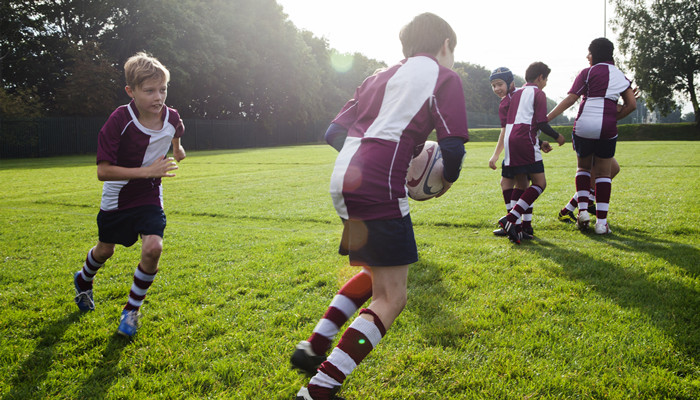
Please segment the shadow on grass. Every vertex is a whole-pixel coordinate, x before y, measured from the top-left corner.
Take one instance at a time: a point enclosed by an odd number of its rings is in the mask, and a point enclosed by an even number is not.
[[[18,369],[15,377],[9,385],[11,389],[3,398],[3,400],[16,399],[29,399],[42,397],[37,392],[41,387],[51,369],[54,359],[56,347],[61,341],[69,327],[80,320],[85,314],[80,311],[76,311],[61,319],[45,325],[44,329],[37,334],[40,339],[36,346],[34,351],[29,355]]]
[[[79,399],[104,399],[107,395],[110,388],[118,373],[118,366],[122,351],[131,341],[131,340],[115,333],[111,337],[109,342],[102,355],[99,362],[95,367],[90,377],[85,380],[80,391]]]
[[[613,260],[606,260],[569,249],[560,248],[551,242],[539,239],[521,248],[537,253],[543,258],[552,260],[563,268],[556,272],[569,280],[582,281],[602,295],[613,300],[622,307],[637,309],[646,314],[655,326],[663,331],[674,343],[677,350],[686,354],[693,359],[700,357],[700,297],[697,290],[675,279],[667,279],[663,276],[650,274],[638,269],[625,268]],[[684,269],[697,278],[699,258],[697,249],[681,244],[655,238],[636,231],[629,231],[619,228],[611,235],[599,236],[592,233],[580,239],[583,246],[587,240],[602,242],[618,249],[641,254],[645,257],[654,257],[663,259]],[[683,253],[679,253],[678,247],[683,247]]]
[[[595,238],[598,240],[605,241],[614,247],[625,251],[644,252],[651,256],[665,260],[669,263],[687,271],[694,278],[700,277],[700,250],[696,247],[689,245],[662,239],[644,234],[638,231],[621,228],[617,227],[613,233],[613,235]]]
[[[443,284],[443,274],[438,265],[421,260],[410,267],[408,283],[408,302],[405,312],[409,311],[417,316],[420,323],[417,327],[421,332],[418,337],[430,346],[447,347],[459,346],[465,336],[471,336],[471,331],[466,328],[461,320],[445,309],[446,299],[450,294]]]

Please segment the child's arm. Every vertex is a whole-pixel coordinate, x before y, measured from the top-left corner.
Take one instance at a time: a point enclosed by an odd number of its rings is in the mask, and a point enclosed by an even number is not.
[[[494,170],[498,169],[497,168],[496,163],[497,162],[500,155],[504,148],[504,138],[505,128],[502,128],[499,134],[499,137],[497,145],[492,156],[489,160],[489,167]]]
[[[348,131],[341,125],[335,123],[331,123],[326,132],[324,136],[326,142],[340,152],[342,148],[347,137]]]
[[[635,91],[631,88],[627,88],[621,95],[623,102],[622,107],[620,107],[617,113],[617,121],[624,118],[636,109],[636,102]]]
[[[548,121],[551,121],[562,113],[569,108],[578,100],[579,96],[573,93],[569,93],[567,97],[562,100],[547,116]]]
[[[540,145],[540,149],[545,153],[547,153],[551,151],[553,149],[548,141],[541,141]]]
[[[184,147],[182,147],[180,137],[176,137],[171,140],[173,151],[173,155],[176,161],[179,162],[183,160],[186,156],[186,155]]]
[[[112,164],[107,161],[99,161],[97,168],[97,173],[99,181],[115,181],[137,179],[162,178],[165,177],[174,177],[175,174],[169,172],[179,168],[172,157],[155,160],[150,166],[131,168],[118,166]]]
[[[465,154],[464,145],[464,139],[460,137],[447,137],[438,142],[442,154],[443,164],[444,166],[442,179],[443,183],[443,189],[435,197],[440,197],[445,193],[459,177]]]
[[[561,146],[565,143],[565,139],[563,135],[560,134],[556,131],[546,122],[542,122],[538,124],[538,127],[542,132],[555,139],[559,145],[560,146]]]

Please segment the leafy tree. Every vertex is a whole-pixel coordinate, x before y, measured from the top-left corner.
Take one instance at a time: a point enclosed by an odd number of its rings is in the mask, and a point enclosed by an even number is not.
[[[80,115],[84,116],[103,115],[108,115],[114,110],[117,98],[117,91],[123,87],[123,80],[119,71],[109,60],[96,43],[88,42],[82,45],[71,45],[66,52],[66,69],[63,83],[56,91],[56,108],[64,115]]]
[[[613,25],[617,33],[621,51],[629,57],[629,65],[635,72],[635,80],[643,91],[647,94],[646,101],[651,110],[658,109],[664,116],[679,107],[673,94],[680,94],[690,99],[695,115],[695,121],[700,124],[700,108],[698,102],[697,87],[700,71],[700,1],[659,0],[648,1],[638,0],[615,0],[617,14]]]
[[[29,118],[42,116],[42,111],[43,107],[35,88],[18,88],[14,93],[10,93],[4,89],[0,87],[0,116],[7,117],[24,117]]]

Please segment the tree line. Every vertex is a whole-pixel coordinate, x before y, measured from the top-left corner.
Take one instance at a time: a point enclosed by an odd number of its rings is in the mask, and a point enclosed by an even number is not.
[[[183,118],[219,119],[254,121],[270,127],[298,126],[331,119],[366,76],[387,65],[358,53],[342,54],[331,48],[326,40],[294,26],[274,0],[104,0],[2,0],[0,11],[0,112],[6,116],[107,116],[115,107],[129,101],[122,89],[124,85],[122,66],[126,59],[138,51],[147,51],[161,60],[172,71],[168,103],[179,110]],[[454,68],[463,77],[468,112],[497,116],[498,100],[492,93],[488,81],[489,71],[481,66],[468,63],[457,63]]]
[[[342,54],[331,48],[326,40],[297,27],[289,20],[276,0],[0,0],[0,116],[106,116],[116,107],[127,102],[122,67],[126,59],[138,51],[147,51],[161,60],[172,71],[168,103],[179,110],[183,118],[253,121],[276,130],[289,126],[307,126],[329,121],[367,75],[387,65],[358,53]],[[480,65],[462,62],[454,64],[463,81],[468,113],[497,117],[499,99],[493,95],[488,81],[489,71]],[[565,117],[554,123],[569,123]],[[521,77],[516,77],[516,85],[524,82]]]

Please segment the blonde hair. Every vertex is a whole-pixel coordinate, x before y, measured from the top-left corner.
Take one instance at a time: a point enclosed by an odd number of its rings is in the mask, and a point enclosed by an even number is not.
[[[162,65],[155,57],[145,52],[139,52],[128,59],[124,65],[125,76],[127,85],[132,88],[139,87],[145,81],[154,78],[163,80],[167,84],[170,78],[170,74],[167,68]]]

